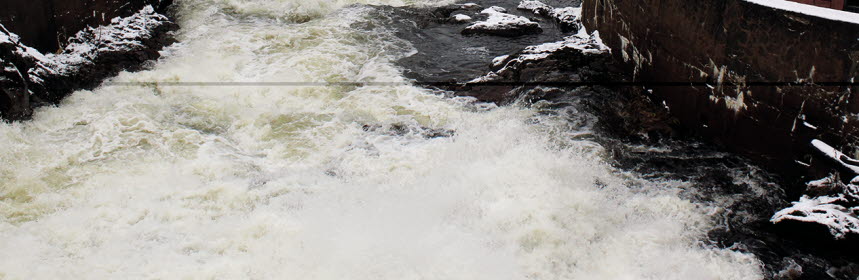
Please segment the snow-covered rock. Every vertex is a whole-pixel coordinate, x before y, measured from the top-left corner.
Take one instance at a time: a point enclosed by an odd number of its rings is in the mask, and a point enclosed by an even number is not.
[[[493,6],[480,12],[489,16],[485,21],[477,22],[465,28],[462,32],[465,35],[482,34],[509,37],[513,37],[531,34],[541,33],[542,29],[538,23],[534,22],[527,18],[506,13],[506,9],[497,6]]]
[[[0,98],[0,113],[4,119],[19,119],[26,118],[32,113],[32,109],[30,105],[29,77],[27,71],[36,65],[37,62],[44,57],[39,52],[22,44],[19,37],[15,34],[8,31],[4,26],[0,25],[0,94],[5,98]]]
[[[493,6],[486,9],[484,9],[481,13],[487,14],[496,13],[507,13],[507,11],[505,8],[498,6]]]
[[[459,6],[464,9],[473,9],[478,8],[481,6],[475,3],[466,3]]]
[[[542,2],[534,0],[524,0],[518,5],[517,9],[530,11],[541,16],[553,19],[561,28],[563,32],[573,32],[578,31],[579,27],[580,27],[581,7],[574,7],[554,8]]]
[[[609,49],[602,42],[597,33],[589,34],[582,32],[565,38],[561,41],[530,46],[512,54],[496,57],[490,65],[491,72],[463,84],[460,89],[463,95],[475,97],[481,101],[499,104],[509,104],[521,100],[528,103],[540,100],[551,99],[578,89],[591,90],[593,83],[623,80],[616,72],[610,70],[612,61]],[[594,90],[607,90],[601,87]]]
[[[838,240],[846,239],[852,236],[859,236],[859,175],[859,161],[850,158],[831,146],[820,140],[813,140],[812,145],[818,153],[830,159],[832,163],[836,164],[843,172],[852,176],[850,182],[846,184],[841,181],[838,175],[832,175],[826,178],[807,183],[806,192],[800,199],[791,206],[778,212],[772,217],[771,221],[776,224],[789,221],[821,225],[826,227],[834,238]]]
[[[104,79],[114,75],[121,71],[138,67],[145,61],[155,59],[161,56],[158,52],[162,47],[173,42],[169,32],[177,27],[166,16],[156,13],[152,6],[147,6],[131,16],[114,18],[109,25],[97,27],[88,27],[69,39],[68,45],[58,54],[43,54],[36,50],[22,44],[17,36],[4,28],[0,28],[0,63],[3,67],[0,89],[8,95],[15,94],[14,104],[0,104],[0,109],[5,117],[14,119],[27,118],[26,114],[11,116],[7,112],[21,111],[26,112],[34,104],[56,103],[71,91],[95,87]]]
[[[470,16],[462,14],[457,14],[452,16],[452,20],[455,22],[463,23],[464,22],[470,22],[473,20]]]
[[[38,79],[52,75],[70,75],[78,71],[83,67],[91,66],[100,58],[115,53],[125,53],[139,51],[147,48],[142,42],[153,37],[153,32],[158,28],[170,23],[167,17],[155,12],[153,6],[148,6],[131,16],[123,18],[119,17],[112,19],[111,24],[97,27],[89,27],[79,32],[73,37],[69,39],[69,43],[60,54],[47,54],[42,61],[42,66],[30,72]]]
[[[534,11],[532,12],[539,13],[546,12],[552,10],[552,7],[540,1],[528,0],[523,0],[525,1],[521,1],[517,8],[520,9]]]
[[[491,67],[496,68],[502,66],[502,64],[506,62],[510,56],[511,55],[502,55],[504,56],[500,56],[493,59]]]
[[[521,65],[546,59],[554,55],[562,55],[568,53],[578,53],[586,55],[608,54],[610,50],[601,40],[597,31],[592,34],[588,34],[582,31],[574,35],[566,37],[563,41],[548,43],[527,47],[520,52],[514,55],[507,55],[495,58],[492,62],[492,67],[494,71],[484,76],[474,79],[468,83],[474,83],[489,82],[497,80],[505,76],[505,72],[508,72],[514,69],[521,68]]]
[[[852,184],[843,184],[835,176],[807,183],[809,194],[802,196],[798,202],[794,202],[792,206],[777,212],[771,220],[774,224],[789,221],[817,224],[825,226],[834,238],[840,240],[859,233],[859,196],[859,186]]]

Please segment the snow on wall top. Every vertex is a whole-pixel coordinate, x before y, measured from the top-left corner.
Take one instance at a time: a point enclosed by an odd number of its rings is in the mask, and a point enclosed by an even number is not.
[[[745,1],[760,5],[797,13],[839,21],[850,23],[859,24],[859,14],[821,7],[782,0],[745,0]]]

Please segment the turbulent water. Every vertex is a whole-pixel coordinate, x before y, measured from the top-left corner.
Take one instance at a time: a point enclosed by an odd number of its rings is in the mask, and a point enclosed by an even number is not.
[[[437,5],[446,3],[405,1],[239,0],[184,0],[177,3],[181,42],[167,49],[163,58],[141,73],[124,73],[96,91],[78,91],[58,106],[38,109],[32,122],[0,123],[0,278],[17,279],[451,279],[762,279],[762,264],[753,255],[707,245],[707,232],[716,227],[716,207],[682,198],[677,185],[641,178],[610,166],[603,146],[574,136],[589,132],[590,127],[571,125],[568,119],[520,106],[495,107],[409,85],[394,62],[415,52],[413,47],[371,16],[372,7],[352,4]],[[242,86],[222,82],[343,82],[397,82],[373,86],[342,85]],[[141,86],[123,84],[156,81],[173,84]],[[181,83],[218,82],[222,84],[177,86]]]

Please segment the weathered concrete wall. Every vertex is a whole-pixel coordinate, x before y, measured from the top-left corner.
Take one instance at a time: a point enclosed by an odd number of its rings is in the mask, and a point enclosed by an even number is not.
[[[589,31],[598,30],[605,43],[610,46],[616,59],[625,62],[629,76],[638,82],[653,83],[653,93],[664,99],[673,114],[689,127],[733,150],[746,153],[782,167],[795,166],[795,159],[806,160],[810,138],[818,138],[851,151],[859,136],[859,97],[855,93],[859,88],[843,84],[831,84],[807,86],[791,86],[783,83],[792,82],[842,83],[857,81],[859,66],[859,25],[815,17],[767,7],[739,0],[585,0],[583,6],[583,23]],[[700,84],[681,85],[674,82],[692,82]],[[719,87],[719,81],[732,85]]]
[[[22,42],[27,45],[46,53],[58,51],[66,41],[70,37],[87,26],[97,26],[109,23],[112,18],[119,16],[125,17],[131,15],[147,5],[153,5],[157,12],[163,13],[172,2],[172,0],[32,0],[28,1],[18,0],[0,1],[0,23],[12,32],[21,36]]]

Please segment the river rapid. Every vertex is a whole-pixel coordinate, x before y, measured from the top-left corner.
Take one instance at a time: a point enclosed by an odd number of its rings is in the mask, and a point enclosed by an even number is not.
[[[176,5],[180,42],[164,50],[164,57],[140,72],[121,74],[96,90],[76,92],[57,106],[39,108],[31,122],[0,123],[0,279],[659,279],[759,279],[765,277],[762,263],[751,253],[710,243],[708,233],[720,225],[724,205],[691,199],[683,181],[648,177],[611,165],[606,147],[582,135],[594,132],[587,115],[570,112],[547,114],[532,106],[496,106],[411,85],[395,61],[414,55],[417,49],[375,18],[371,4],[395,6],[444,5],[453,1],[181,0]],[[371,83],[367,85],[331,84],[345,81]],[[240,84],[269,82],[282,84]]]

